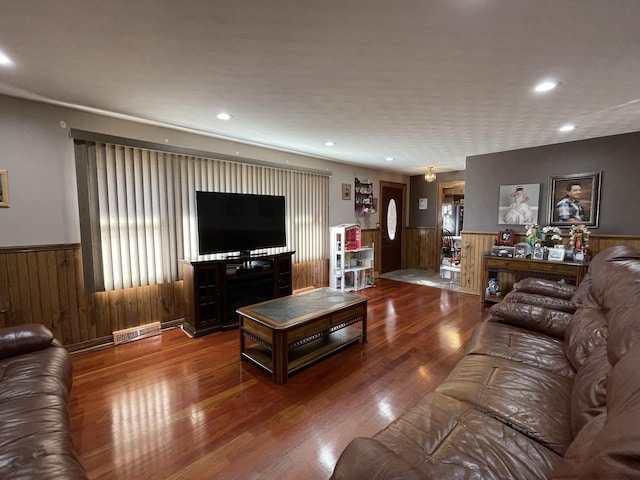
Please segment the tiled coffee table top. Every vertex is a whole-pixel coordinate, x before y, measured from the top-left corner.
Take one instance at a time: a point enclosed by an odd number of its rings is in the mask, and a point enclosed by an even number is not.
[[[291,296],[281,298],[253,306],[243,307],[246,309],[268,318],[277,323],[282,323],[308,315],[322,310],[326,310],[336,306],[364,298],[357,295],[328,288],[321,288]]]

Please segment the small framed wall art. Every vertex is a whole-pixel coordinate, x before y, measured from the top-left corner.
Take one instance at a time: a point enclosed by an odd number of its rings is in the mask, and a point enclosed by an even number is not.
[[[8,171],[6,170],[0,170],[0,207],[10,207],[9,198]]]
[[[343,183],[341,187],[342,193],[342,200],[351,200],[352,196],[351,195],[351,184],[345,183]]]

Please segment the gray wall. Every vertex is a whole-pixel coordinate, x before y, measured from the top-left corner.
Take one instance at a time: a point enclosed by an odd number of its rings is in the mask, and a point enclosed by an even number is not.
[[[140,123],[37,102],[0,95],[0,169],[7,169],[9,174],[10,208],[0,208],[0,247],[31,245],[77,243],[80,239],[73,142],[69,136],[69,129],[73,128],[146,141],[196,149],[287,165],[330,171],[329,212],[329,225],[358,222],[365,228],[374,228],[378,220],[378,214],[359,217],[355,214],[354,201],[341,201],[341,183],[354,183],[354,177],[368,178],[374,181],[374,196],[379,198],[379,184],[381,180],[408,184],[409,176],[381,171],[239,143],[164,127]]]
[[[437,184],[440,182],[448,182],[452,181],[465,180],[465,171],[455,171],[453,172],[437,173],[437,177],[435,181],[431,183],[427,183],[424,179],[424,175],[414,176],[410,177],[409,223],[410,227],[437,227]],[[428,208],[422,211],[418,208],[420,198],[428,198]],[[466,191],[465,193],[465,205],[466,203]]]
[[[548,176],[579,174],[597,171],[602,171],[599,229],[593,230],[593,234],[622,235],[640,235],[640,209],[638,205],[638,195],[640,183],[640,132],[512,151],[466,157],[465,231],[500,231],[506,226],[498,224],[499,185],[541,183],[539,224],[546,225],[549,202]],[[524,226],[513,228],[517,231],[524,231]]]

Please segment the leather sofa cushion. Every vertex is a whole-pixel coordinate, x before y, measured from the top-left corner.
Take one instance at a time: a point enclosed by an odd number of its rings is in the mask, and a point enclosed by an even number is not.
[[[376,440],[364,437],[357,437],[350,442],[341,455],[350,460],[338,462],[329,480],[339,480],[357,478],[393,480],[412,480],[429,479],[427,475],[412,466],[401,457]]]
[[[590,354],[575,377],[571,400],[571,424],[573,435],[576,436],[580,431],[590,420],[606,411],[606,386],[611,367],[608,361],[606,343],[602,343]]]
[[[566,312],[533,305],[503,301],[492,306],[490,310],[492,315],[500,321],[513,325],[526,328],[532,331],[559,338],[564,338],[565,329],[572,315]]]
[[[484,480],[512,478],[515,471],[517,478],[546,479],[562,460],[560,456],[512,428],[480,412],[469,404],[438,393],[431,393],[374,437],[404,459],[407,463],[428,474],[427,478],[453,480],[457,479],[480,478]],[[376,478],[368,475],[358,475],[357,478]]]
[[[562,311],[573,314],[576,310],[576,306],[568,300],[561,298],[552,297],[533,293],[518,291],[512,291],[505,296],[504,301],[514,303],[521,303],[539,306],[544,308]]]
[[[468,355],[463,357],[443,383],[435,391],[471,404],[480,411],[525,434],[558,454],[563,455],[572,439],[569,408],[573,379],[510,360],[482,355]]]
[[[537,367],[570,378],[574,378],[575,372],[568,361],[564,351],[563,342],[559,339],[529,331],[525,329],[494,321],[487,321],[477,326],[467,347],[467,353],[487,355],[511,360]]]
[[[606,326],[606,318],[599,309],[581,308],[574,314],[569,323],[565,332],[564,345],[565,352],[568,360],[577,372],[591,353],[599,344],[605,343],[608,336],[608,330]]]
[[[513,286],[513,290],[518,291],[531,293],[570,300],[576,292],[577,287],[566,283],[563,280],[557,281],[539,278],[526,278],[516,282]]]
[[[54,338],[50,330],[39,324],[28,324],[11,327],[7,327],[0,329],[0,358],[6,358],[43,349],[52,345]]]
[[[585,480],[581,471],[582,466],[587,460],[591,448],[598,435],[603,429],[607,416],[605,412],[588,422],[575,438],[567,450],[560,465],[553,476],[553,480]],[[608,479],[608,477],[603,478]]]
[[[56,395],[37,394],[26,397],[21,397],[1,402],[3,426],[0,432],[0,479],[51,479],[55,478],[69,480],[86,479],[86,474],[77,459],[71,438],[66,399]]]

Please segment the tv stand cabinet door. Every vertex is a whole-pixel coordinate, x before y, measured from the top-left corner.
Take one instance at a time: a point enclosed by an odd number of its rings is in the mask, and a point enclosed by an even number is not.
[[[193,336],[198,336],[220,330],[222,326],[224,279],[224,264],[210,263],[196,264],[184,269],[185,288],[187,292],[186,298],[192,300],[188,308],[185,327],[188,333]]]
[[[292,255],[290,254],[277,255],[274,260],[275,280],[275,288],[274,297],[277,298],[287,296],[292,294]]]

